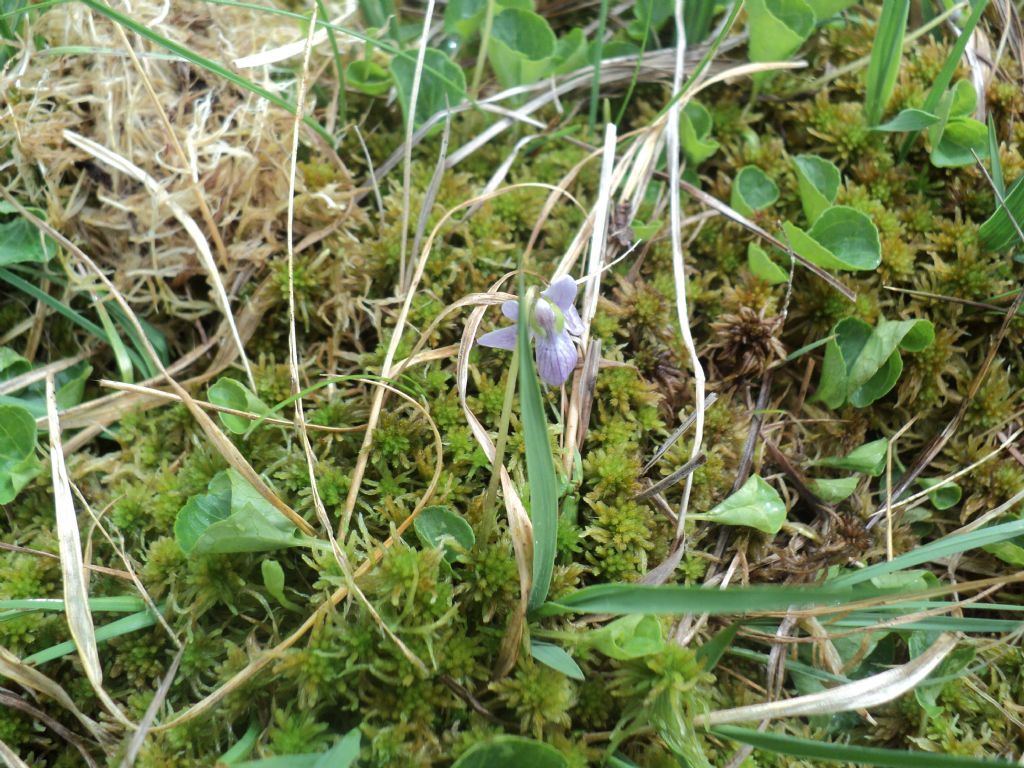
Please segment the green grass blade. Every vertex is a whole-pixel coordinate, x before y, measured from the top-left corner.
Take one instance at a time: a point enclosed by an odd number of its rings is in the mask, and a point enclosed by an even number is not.
[[[95,634],[97,643],[147,628],[154,625],[156,621],[155,616],[148,610],[144,610],[97,628]],[[24,662],[38,666],[74,653],[76,649],[73,641],[66,641],[52,646],[29,656],[25,658]]]
[[[936,78],[922,108],[926,112],[935,114],[941,99],[951,81],[964,50],[988,3],[988,0],[979,0],[973,5],[972,12],[960,34],[953,46],[942,69]],[[899,155],[900,159],[904,158],[920,132],[916,131],[908,134],[900,148]]]
[[[533,581],[528,601],[528,610],[535,610],[544,604],[550,585],[556,553],[558,518],[558,493],[553,459],[538,376],[536,372],[530,341],[528,318],[531,313],[527,303],[525,285],[520,277],[520,305],[518,317],[519,375],[520,406],[524,436],[531,519],[533,526]]]
[[[884,0],[876,31],[867,73],[865,103],[864,110],[868,125],[874,126],[880,122],[885,108],[893,92],[900,65],[904,32],[909,14],[909,0]]]
[[[239,75],[219,63],[200,55],[186,47],[157,33],[130,17],[115,10],[100,0],[79,0],[86,6],[116,23],[132,31],[153,43],[180,56],[195,65],[219,76],[240,87],[265,99],[292,114],[296,114],[295,104]],[[303,121],[333,147],[334,139],[316,120],[307,116]]]
[[[989,153],[992,183],[999,197],[1005,197],[1006,191],[1003,171],[999,154],[999,144],[993,117],[989,114],[987,122],[988,133]]]
[[[140,598],[132,596],[111,596],[107,597],[93,597],[89,599],[89,606],[92,611],[101,612],[128,613],[135,612],[145,609],[145,602]],[[0,609],[4,610],[25,611],[52,611],[63,612],[65,608],[65,601],[60,598],[43,598],[33,599],[10,599],[0,600]]]
[[[893,559],[840,576],[827,582],[834,587],[849,587],[860,584],[873,578],[932,561],[965,551],[1005,541],[1020,535],[1024,534],[1024,520],[1018,520],[962,534],[955,534],[926,544]]]
[[[595,135],[600,87],[600,75],[602,60],[604,39],[610,2],[606,0],[600,0],[598,27],[590,53],[593,69],[590,94],[588,121],[590,135]]]
[[[1010,767],[1016,764],[1000,760],[985,760],[969,757],[937,754],[932,752],[908,751],[840,744],[806,739],[733,726],[719,726],[709,730],[713,735],[747,744],[765,751],[815,760],[853,763],[866,766],[885,766],[893,768],[994,768],[998,766]]]
[[[816,605],[840,605],[882,595],[892,594],[892,590],[870,589],[856,590],[831,585],[823,587],[789,587],[763,586],[732,588],[723,590],[673,585],[603,584],[583,588],[543,607],[541,615],[555,615],[567,613],[605,613],[619,615],[642,613],[661,615],[700,614],[718,615],[783,610],[793,607]]]

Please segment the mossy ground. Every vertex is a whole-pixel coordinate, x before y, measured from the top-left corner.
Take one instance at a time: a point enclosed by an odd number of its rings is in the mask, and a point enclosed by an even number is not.
[[[934,169],[923,140],[901,161],[898,136],[869,131],[863,115],[863,68],[809,93],[806,73],[776,75],[755,101],[742,81],[717,86],[703,95],[722,149],[698,169],[703,189],[726,201],[737,168],[757,164],[780,186],[780,200],[756,220],[767,228],[801,215],[792,155],[814,152],[835,162],[846,180],[836,201],[867,213],[881,233],[883,262],[878,271],[841,277],[858,296],[853,303],[798,268],[779,340],[787,353],[825,337],[840,318],[928,318],[936,325],[934,346],[908,356],[897,389],[871,408],[831,411],[807,397],[817,381],[818,352],[781,365],[775,352],[738,371],[749,335],[735,331],[744,316],[768,322],[781,314],[787,289],[754,278],[745,264],[750,233],[720,216],[702,222],[687,251],[692,329],[718,401],[706,414],[706,463],[695,472],[691,508],[704,511],[730,494],[763,373],[772,366],[773,442],[797,465],[889,436],[917,416],[896,450],[906,464],[946,422],[962,400],[1002,319],[999,314],[894,288],[988,303],[1016,288],[1017,265],[979,245],[976,226],[994,210],[995,199],[978,168]],[[581,647],[575,657],[587,679],[579,683],[524,656],[506,678],[492,677],[507,619],[516,609],[519,587],[510,534],[501,518],[489,537],[452,565],[408,533],[359,584],[381,619],[430,672],[424,676],[358,601],[347,601],[203,719],[146,737],[137,766],[209,766],[253,725],[260,732],[255,755],[320,751],[353,726],[362,729],[366,765],[444,765],[492,733],[521,733],[553,743],[575,765],[599,764],[613,729],[628,725],[621,753],[644,767],[677,764],[651,729],[628,730],[638,711],[663,697],[697,711],[761,702],[764,665],[730,656],[710,675],[699,671],[689,650],[671,646],[654,657],[620,663]],[[177,510],[226,466],[180,404],[125,415],[107,433],[69,457],[71,473],[186,649],[159,720],[184,711],[297,628],[343,580],[334,557],[291,550],[253,555],[183,556],[172,531]],[[676,326],[670,248],[664,231],[608,275],[593,329],[608,360],[625,364],[600,371],[581,462],[582,475],[563,505],[552,597],[588,584],[637,580],[667,556],[675,525],[656,508],[636,501],[642,466],[693,401],[688,361]],[[345,226],[299,255],[294,276],[303,378],[378,371],[394,316],[403,198],[398,172],[384,180],[381,212],[367,198]],[[1004,702],[1024,702],[1024,661],[1015,646],[977,643],[979,671],[942,689],[931,716],[910,695],[874,711],[875,725],[853,715],[790,726],[806,737],[838,732],[858,743],[980,756],[1019,751],[1019,721],[1006,715]],[[444,225],[408,322],[423,331],[443,308],[515,269],[547,194],[527,188],[494,198],[467,220]],[[880,489],[864,482],[839,511],[850,523],[827,540],[791,548],[793,534],[733,533],[721,558],[714,555],[721,527],[690,522],[687,554],[671,580],[692,585],[740,552],[745,582],[809,581],[823,567],[884,557],[884,542],[862,528]],[[350,560],[360,563],[413,510],[433,472],[432,431],[425,420],[395,400],[382,417],[356,510],[357,532],[345,545]],[[443,470],[431,503],[450,506],[480,531],[490,468],[460,409],[450,359],[410,368],[405,385],[419,394],[444,439]],[[1023,327],[1015,321],[962,426],[927,474],[937,477],[975,461],[994,447],[1020,413]],[[134,720],[142,717],[177,649],[160,625],[103,644],[106,689]],[[893,533],[896,555],[942,534],[1024,488],[1024,466],[1002,454],[960,479],[963,500],[950,510],[925,509]],[[287,274],[281,250],[275,250],[258,273],[272,278],[269,306],[249,344],[258,397],[273,404],[289,396]],[[315,520],[303,448],[292,429],[264,425],[234,442],[257,471],[305,518]],[[998,132],[1007,183],[1024,173],[1021,74],[1009,56],[984,97]],[[50,479],[45,473],[5,509],[6,542],[56,554]],[[320,495],[332,517],[342,509],[363,434],[311,432]],[[443,176],[426,228],[478,192],[520,136],[510,131]],[[0,710],[0,738],[33,766],[79,766],[79,753],[23,711]],[[60,597],[62,575],[56,558],[0,551],[0,598]],[[478,348],[472,352],[469,407],[491,429],[500,421],[508,363],[505,354]],[[813,77],[869,53],[874,27],[854,23],[827,28],[813,38],[804,54]],[[919,105],[948,52],[948,41],[927,39],[908,49],[890,109]],[[344,382],[309,398],[309,422],[332,427],[358,427],[368,416],[373,389]],[[30,614],[0,621],[0,644],[21,657],[69,638],[62,616]],[[557,183],[587,150],[555,140],[520,157],[509,181]],[[528,267],[548,275],[584,220],[576,206],[559,203],[544,226]],[[364,117],[369,155],[379,162],[402,142],[395,107],[352,95],[347,109]],[[91,717],[104,717],[75,657],[71,655],[43,666]],[[409,205],[420,211],[441,141],[436,135],[416,148]],[[200,340],[194,326],[155,305],[147,319],[172,339],[178,355]],[[314,145],[303,150],[302,181],[310,195],[339,180]],[[643,84],[627,114],[639,128],[667,101],[664,87]],[[865,659],[865,671],[906,660],[906,648],[890,634]],[[513,407],[508,454],[512,475],[521,481],[524,464],[517,409]],[[287,606],[268,591],[260,569],[267,557],[282,565]],[[585,207],[595,199],[597,161],[587,165],[570,190]],[[487,119],[471,112],[452,121],[452,146],[480,132]],[[124,569],[117,551],[99,534],[92,536],[91,563]],[[432,349],[459,342],[463,315],[456,314],[426,340]],[[95,573],[89,587],[93,596],[132,593],[130,582]],[[54,325],[37,359],[55,359],[76,349]],[[973,574],[997,574],[1007,566],[982,552],[960,567]],[[3,328],[31,309],[4,285]],[[368,169],[358,143],[345,141],[341,160],[358,177]],[[702,742],[711,764],[724,765],[733,746],[705,736]],[[684,438],[661,463],[665,475],[686,461],[691,447]],[[810,765],[757,751],[745,767]],[[814,524],[814,514],[794,497],[789,519]],[[546,619],[542,630],[576,632],[569,620]],[[109,353],[98,352],[92,360],[99,371],[116,371]],[[758,450],[754,466],[768,476],[778,468]],[[53,706],[45,711],[71,729],[75,721]],[[178,286],[206,295],[201,276]],[[637,218],[656,218],[653,197]],[[455,690],[468,691],[485,715]],[[687,199],[685,216],[703,210]],[[681,485],[666,496],[677,507]],[[255,291],[256,273],[239,295]],[[712,620],[700,639],[723,626]]]

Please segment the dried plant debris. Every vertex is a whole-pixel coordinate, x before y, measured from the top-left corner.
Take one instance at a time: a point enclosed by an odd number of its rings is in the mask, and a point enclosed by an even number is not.
[[[1021,574],[1024,563],[1024,335],[1019,314],[1024,121],[1020,21],[1010,5],[977,3],[936,11],[927,3],[823,2],[687,3],[586,4],[329,2],[312,5],[81,0],[57,5],[11,3],[0,12],[0,711],[0,758],[34,766],[622,766],[1013,765],[1022,758]]]

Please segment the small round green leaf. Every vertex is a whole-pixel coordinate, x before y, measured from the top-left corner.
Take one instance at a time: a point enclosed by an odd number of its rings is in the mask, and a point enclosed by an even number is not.
[[[446,561],[454,562],[458,555],[469,551],[475,546],[475,535],[471,526],[464,518],[445,506],[429,506],[420,511],[414,522],[414,529],[424,546],[434,548],[443,547]]]
[[[500,735],[474,745],[456,760],[451,768],[566,768],[568,763],[564,755],[552,746],[524,737],[508,735]]]
[[[779,189],[775,183],[763,170],[756,166],[745,166],[738,173],[733,181],[730,206],[744,216],[749,217],[756,211],[766,208],[776,202],[779,196]]]
[[[800,255],[819,266],[829,269],[856,271],[874,270],[881,263],[881,248],[878,231],[871,219],[861,212],[846,206],[834,206],[823,212],[807,233],[786,221],[783,226],[793,248]]]
[[[376,62],[365,60],[357,60],[348,64],[345,70],[345,80],[347,85],[367,95],[378,96],[387,93],[392,84],[392,80],[387,70]]]
[[[755,276],[770,284],[780,284],[788,282],[788,273],[770,259],[765,250],[752,241],[748,246],[748,267]]]
[[[815,155],[798,155],[793,158],[798,180],[798,184],[802,207],[809,222],[813,223],[835,200],[841,183],[841,173],[832,162]]]

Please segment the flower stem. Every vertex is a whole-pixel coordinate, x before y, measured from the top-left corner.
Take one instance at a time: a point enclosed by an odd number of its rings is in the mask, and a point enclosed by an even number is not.
[[[499,429],[490,481],[484,498],[480,528],[477,537],[477,543],[486,544],[492,533],[496,523],[497,514],[495,509],[498,484],[506,446],[510,416],[516,390],[519,351],[517,345],[512,351],[512,358],[508,369],[505,393],[500,418]]]

